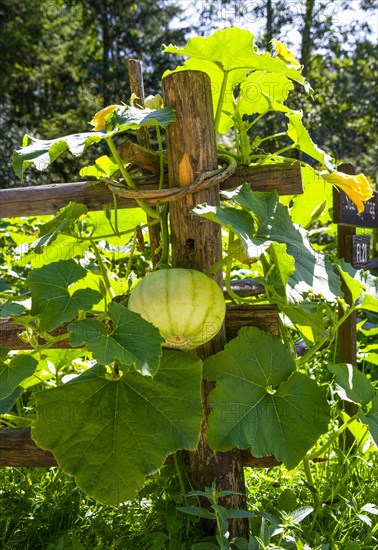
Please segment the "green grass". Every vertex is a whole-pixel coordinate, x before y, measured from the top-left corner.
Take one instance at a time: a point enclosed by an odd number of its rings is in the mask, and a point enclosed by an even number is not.
[[[87,496],[77,488],[72,478],[67,477],[57,469],[25,468],[0,468],[0,548],[6,550],[104,550],[108,549],[153,550],[171,550],[190,549],[192,543],[202,540],[194,519],[188,525],[188,517],[176,510],[183,502],[174,468],[169,465],[149,480],[138,500],[116,507],[103,506]],[[269,512],[285,525],[285,535],[301,538],[304,548],[314,550],[378,550],[377,508],[378,504],[378,454],[375,450],[360,456],[358,452],[347,459],[341,451],[336,451],[332,460],[311,465],[320,497],[321,505],[317,512],[313,512],[294,528],[289,525],[288,514],[296,509],[313,505],[312,495],[301,467],[291,471],[278,467],[270,469],[246,469],[249,507],[252,511]],[[254,535],[260,535],[261,515],[251,520],[251,528]],[[271,544],[265,548],[277,548],[280,536],[271,536]],[[281,548],[300,548],[285,541]]]

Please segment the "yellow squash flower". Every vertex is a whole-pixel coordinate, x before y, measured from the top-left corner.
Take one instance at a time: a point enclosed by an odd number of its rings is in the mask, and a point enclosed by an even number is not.
[[[361,173],[357,175],[349,175],[337,171],[332,173],[322,174],[323,179],[328,182],[344,191],[357,207],[359,213],[363,212],[365,206],[362,204],[373,196],[373,191],[365,175]]]
[[[283,60],[284,62],[293,66],[294,67],[299,67],[300,63],[296,60],[295,55],[295,53],[288,49],[286,44],[283,43],[275,39],[272,39],[271,43],[272,42],[277,53],[279,58]]]
[[[93,126],[92,131],[99,131],[104,129],[105,127],[105,120],[106,116],[118,108],[122,106],[119,105],[111,105],[97,112],[89,123]]]

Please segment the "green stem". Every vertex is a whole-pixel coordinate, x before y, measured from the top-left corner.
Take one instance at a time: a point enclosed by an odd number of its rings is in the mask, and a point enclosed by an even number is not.
[[[261,143],[267,140],[282,136],[287,135],[287,132],[278,132],[280,133],[273,134],[260,139],[260,143]]]
[[[117,197],[115,193],[113,193],[113,197],[114,215],[114,227],[115,233],[118,237],[119,236],[118,219],[118,206]]]
[[[133,190],[137,190],[137,188],[124,166],[122,161],[114,144],[110,137],[105,139],[113,156],[128,187]],[[150,217],[158,219],[159,215],[157,211],[153,208],[143,201],[137,199],[136,201],[139,207],[143,209]]]
[[[167,202],[162,208],[160,214],[161,233],[162,249],[161,257],[156,267],[161,268],[169,267],[169,247],[170,243],[169,234],[168,219],[169,209],[169,205]]]
[[[61,232],[60,233],[60,234],[66,236],[73,237],[79,242],[85,242],[85,241],[93,239],[93,241],[99,241],[114,237],[114,233],[104,235],[88,237],[81,237],[77,235],[72,235],[71,233]],[[144,229],[150,227],[159,223],[159,220],[155,219],[154,220],[148,223],[141,225],[141,229]],[[117,236],[121,236],[129,234],[134,232],[135,231],[134,227],[133,229],[126,230],[121,232],[118,232]]]
[[[288,150],[292,150],[294,148],[292,144],[289,144],[291,145],[286,146],[279,150],[271,154],[271,158],[273,158],[280,155]],[[257,164],[259,164],[258,162]]]
[[[231,299],[237,302],[245,301],[244,299],[239,296],[232,290],[231,286],[231,282],[230,280],[231,276],[232,262],[232,258],[227,261],[226,265],[226,269],[225,284],[227,292]],[[231,230],[229,230],[228,247],[229,250],[231,248],[234,241],[234,232]]]
[[[224,99],[225,94],[226,90],[228,77],[228,72],[230,71],[225,71],[223,77],[220,93],[219,99],[218,101],[214,126],[215,124],[215,134],[217,137],[221,117]]]
[[[313,495],[315,507],[317,509],[320,503],[319,494],[315,486],[309,463],[309,459],[306,455],[302,460],[307,481],[308,485],[311,489],[311,491]]]
[[[317,451],[311,454],[306,455],[308,460],[312,460],[321,456],[326,452],[328,448],[332,445],[334,441],[338,439],[341,434],[348,426],[358,418],[358,413],[357,413],[342,424],[329,438]]]
[[[110,281],[108,277],[107,271],[102,259],[100,252],[95,242],[90,238],[90,242],[92,247],[102,276],[106,291],[108,292],[111,298],[115,298],[115,294],[111,286]],[[107,297],[105,295],[104,298],[106,302]]]
[[[156,132],[158,145],[159,155],[159,189],[163,189],[164,179],[164,162],[163,147],[161,133],[159,125],[156,125]]]
[[[129,278],[131,270],[132,261],[134,254],[136,246],[136,242],[135,233],[134,231],[134,237],[132,245],[130,249],[129,259],[128,259],[125,276],[125,279],[128,285],[128,292],[130,289],[131,284],[130,286]]]
[[[269,110],[259,115],[247,126],[246,131],[248,131],[264,116],[269,112],[271,111]]]

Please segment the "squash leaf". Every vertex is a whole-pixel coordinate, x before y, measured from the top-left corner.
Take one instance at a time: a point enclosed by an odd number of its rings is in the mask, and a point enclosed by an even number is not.
[[[204,378],[216,382],[215,389],[210,392],[209,403],[212,411],[209,418],[207,436],[211,448],[216,451],[226,451],[236,447],[243,449],[250,449],[253,456],[260,457],[273,455],[289,468],[295,467],[307,452],[316,442],[319,436],[328,429],[329,409],[323,389],[317,386],[316,382],[305,375],[295,371],[295,364],[290,352],[277,337],[253,327],[243,327],[239,332],[238,336],[226,345],[224,350],[206,359],[204,363]]]
[[[201,392],[201,361],[196,357],[177,350],[164,351],[160,369],[154,378],[146,377],[137,372],[127,372],[117,380],[109,380],[105,374],[105,368],[97,365],[82,375],[63,386],[38,393],[36,397],[38,405],[37,419],[32,429],[32,437],[39,446],[52,451],[62,469],[67,473],[73,475],[80,488],[97,500],[105,504],[115,505],[132,499],[143,486],[146,477],[162,467],[168,455],[180,449],[194,450],[198,442],[202,419]]]
[[[29,274],[27,280],[28,285],[31,291],[32,301],[32,305],[31,314],[40,316],[39,330],[44,331],[53,330],[65,322],[71,321],[77,315],[79,310],[90,311],[94,304],[98,303],[102,298],[101,292],[91,289],[80,289],[76,291],[71,295],[69,292],[69,286],[73,283],[85,277],[87,272],[84,268],[79,265],[73,260],[65,260],[51,263],[40,268],[32,270]]]
[[[135,365],[136,370],[145,375],[154,375],[158,369],[162,352],[161,345],[164,341],[157,328],[146,321],[138,314],[129,310],[120,304],[114,303],[109,304],[108,314],[113,323],[110,332],[103,323],[95,319],[80,320],[70,324],[68,328],[71,334],[71,345],[76,347],[84,343],[98,361],[103,364],[110,364],[116,360],[126,366]]]
[[[49,140],[41,140],[25,134],[23,141],[23,148],[13,151],[13,169],[18,177],[22,178],[26,169],[33,164],[37,170],[43,171],[63,153],[67,150],[75,156],[79,156],[90,146],[103,140],[125,131],[130,130],[135,130],[141,127],[153,125],[157,124],[165,127],[175,119],[173,109],[169,107],[157,110],[144,109],[140,109],[130,106],[120,106],[106,116],[106,131],[78,133]]]

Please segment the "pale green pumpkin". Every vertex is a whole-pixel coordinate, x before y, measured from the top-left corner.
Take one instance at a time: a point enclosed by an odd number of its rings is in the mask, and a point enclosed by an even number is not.
[[[159,270],[148,275],[139,282],[131,293],[128,306],[130,310],[138,313],[146,320],[158,328],[165,341],[166,346],[186,350],[193,349],[205,343],[215,336],[221,329],[225,316],[225,303],[222,292],[215,281],[201,272],[191,269],[174,268]]]

